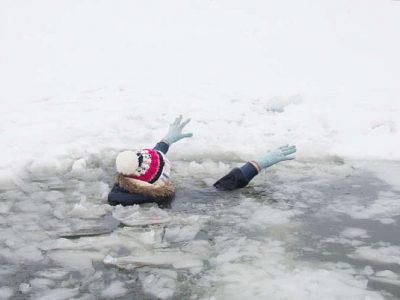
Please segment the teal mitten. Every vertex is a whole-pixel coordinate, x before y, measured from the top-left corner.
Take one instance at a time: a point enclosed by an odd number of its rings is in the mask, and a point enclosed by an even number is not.
[[[288,156],[296,152],[296,146],[292,145],[293,146],[285,145],[273,151],[270,151],[264,155],[254,160],[258,165],[260,169],[264,169],[269,167],[279,162],[287,160],[292,160],[296,158],[293,156]]]
[[[166,144],[171,145],[176,142],[184,138],[191,137],[194,135],[191,133],[182,133],[183,128],[190,122],[190,119],[188,119],[183,122],[182,121],[182,117],[181,115],[171,124],[170,124],[168,132],[162,140],[162,141],[168,143]]]

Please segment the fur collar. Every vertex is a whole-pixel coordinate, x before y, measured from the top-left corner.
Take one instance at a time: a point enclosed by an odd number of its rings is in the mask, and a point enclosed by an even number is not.
[[[163,186],[158,186],[150,185],[148,186],[139,184],[134,182],[134,180],[130,180],[120,173],[117,173],[115,177],[116,183],[123,189],[131,193],[141,194],[149,197],[154,198],[154,202],[160,202],[169,201],[173,199],[175,195],[175,188],[170,182]]]

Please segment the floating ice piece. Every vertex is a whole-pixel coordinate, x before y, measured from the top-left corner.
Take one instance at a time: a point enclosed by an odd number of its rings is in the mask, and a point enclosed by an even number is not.
[[[198,223],[194,225],[179,225],[171,227],[166,227],[165,237],[164,237],[167,241],[172,242],[177,242],[193,240],[199,231],[200,231],[201,227]]]
[[[62,269],[54,268],[50,269],[44,270],[43,271],[39,271],[35,273],[36,276],[48,278],[54,280],[59,280],[66,276],[68,273],[68,272]]]
[[[26,294],[30,292],[31,291],[31,287],[30,284],[26,283],[21,283],[19,286],[19,291],[24,294]]]
[[[157,269],[145,269],[139,272],[139,279],[142,285],[144,291],[149,294],[156,297],[158,299],[168,299],[172,297],[176,289],[177,272],[173,270]]]
[[[2,286],[4,287],[0,287],[0,298],[1,300],[5,300],[11,298],[14,294],[14,293],[13,289],[7,286]]]
[[[72,171],[79,172],[85,171],[86,170],[87,162],[86,164],[86,159],[82,158],[77,160],[73,163],[72,167]]]
[[[110,215],[106,215],[102,217],[97,219],[87,219],[75,218],[66,220],[67,224],[64,227],[68,227],[56,235],[59,237],[73,237],[90,236],[111,233],[119,226],[120,222],[116,219]]]
[[[93,203],[87,202],[86,197],[82,196],[82,198],[80,202],[75,204],[71,211],[68,214],[68,216],[73,217],[80,217],[88,219],[89,218],[98,218],[106,214],[109,210],[109,206],[104,204],[102,205],[98,205]]]
[[[156,254],[135,256],[128,256],[116,258],[109,256],[105,257],[103,261],[106,264],[110,265],[114,265],[120,268],[131,270],[139,267],[148,266],[160,266],[171,267],[178,269],[184,268],[188,268],[203,267],[203,261],[197,257],[193,255],[188,254],[181,252],[161,252]]]
[[[113,217],[118,220],[123,224],[127,226],[142,226],[147,225],[167,223],[171,220],[167,212],[157,207],[153,206],[149,208],[142,208],[138,205],[134,205],[127,207],[117,206],[113,213]]]
[[[348,256],[353,258],[367,260],[385,264],[390,264],[392,263],[400,265],[400,246],[392,246],[376,247],[364,246],[356,249],[354,254]]]
[[[398,280],[391,278],[376,276],[369,276],[368,278],[369,280],[387,284],[396,286],[400,287],[400,280]]]
[[[106,289],[102,291],[102,296],[108,298],[120,297],[126,294],[128,290],[123,286],[125,285],[123,282],[119,281],[113,281]]]
[[[392,271],[390,270],[384,270],[382,271],[376,272],[376,274],[375,275],[379,277],[384,277],[388,278],[397,279],[398,277],[399,276]]]
[[[55,300],[53,299],[61,300],[65,300],[70,299],[75,296],[79,293],[79,289],[77,288],[58,288],[50,290],[49,290],[37,297],[35,297],[35,300]]]
[[[94,272],[94,267],[93,269],[92,261],[96,260],[97,261],[101,261],[104,257],[103,255],[97,252],[68,250],[62,251],[64,250],[57,250],[49,253],[48,256],[54,261],[65,268],[67,270],[77,271],[83,273],[90,273]]]
[[[371,266],[367,265],[368,266],[365,266],[362,272],[363,274],[368,275],[372,275],[374,272],[373,268]]]
[[[355,219],[369,219],[378,220],[385,224],[390,224],[395,222],[395,220],[391,218],[399,215],[400,207],[400,200],[399,202],[397,194],[390,192],[380,192],[377,198],[373,202],[364,204],[359,202],[359,199],[355,198],[345,199],[340,199],[334,203],[328,206],[329,209],[335,211],[346,214]]]
[[[340,234],[347,238],[367,238],[370,236],[366,233],[368,232],[364,229],[351,227],[346,227]]]
[[[45,278],[35,278],[31,280],[30,280],[29,284],[33,289],[38,290],[46,290],[55,286],[55,282],[49,279]]]
[[[372,289],[381,290],[385,290],[385,291],[393,294],[394,295],[398,295],[400,286],[400,280],[396,280],[391,278],[386,278],[374,276],[369,276],[368,287]]]
[[[290,223],[292,218],[297,215],[301,214],[299,210],[283,208],[284,209],[274,208],[264,203],[254,201],[251,199],[245,199],[237,206],[232,209],[233,212],[240,215],[241,219],[234,221],[238,222],[242,221],[241,226],[255,228],[260,227],[280,225]]]
[[[15,251],[14,254],[20,261],[24,261],[35,262],[39,261],[43,259],[43,256],[41,252],[36,246],[32,245],[27,245]]]
[[[382,218],[377,220],[383,224],[387,225],[396,223],[395,219],[391,218]]]

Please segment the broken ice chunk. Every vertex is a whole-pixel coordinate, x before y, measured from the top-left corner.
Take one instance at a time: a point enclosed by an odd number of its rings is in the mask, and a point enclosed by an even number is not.
[[[43,277],[54,280],[59,280],[66,276],[68,273],[68,272],[62,269],[54,268],[50,269],[36,272],[35,275],[42,277]]]
[[[175,291],[176,287],[177,276],[177,272],[173,270],[157,269],[144,269],[139,272],[139,279],[141,282],[144,291],[149,294],[159,299],[168,299],[172,297]]]
[[[65,300],[70,299],[75,296],[79,293],[79,289],[77,288],[57,288],[55,289],[49,290],[43,293],[39,296],[34,298],[37,300],[51,300],[55,299],[60,300]]]
[[[91,236],[109,233],[113,232],[119,225],[121,223],[110,215],[106,215],[102,217],[97,219],[90,219],[72,218],[65,221],[65,229],[61,230],[62,231],[56,235],[59,237],[74,237]]]
[[[19,291],[24,294],[26,294],[30,292],[31,291],[31,287],[30,284],[26,283],[21,283],[19,286]]]
[[[94,269],[91,261],[101,261],[104,256],[97,252],[89,251],[59,250],[52,251],[48,254],[48,257],[59,265],[61,265],[64,269],[73,271],[77,271],[84,274],[89,274],[94,273]]]
[[[160,266],[171,267],[179,269],[184,268],[188,268],[203,267],[203,261],[196,256],[176,251],[178,252],[161,252],[156,254],[146,255],[132,256],[128,256],[116,258],[109,256],[105,257],[103,261],[106,264],[110,265],[114,265],[120,268],[131,270],[139,267],[148,266]]]
[[[2,286],[4,287],[0,287],[0,299],[7,299],[11,298],[14,294],[14,293],[13,289],[7,286]]]
[[[124,283],[119,281],[114,281],[110,283],[110,284],[106,289],[102,291],[102,296],[108,298],[120,297],[126,294],[127,290],[124,286]]]
[[[375,274],[376,276],[380,277],[384,277],[388,278],[397,279],[398,277],[398,275],[392,271],[390,270],[382,270],[384,271],[380,271]]]
[[[141,226],[155,224],[160,224],[169,222],[170,218],[167,212],[157,207],[153,206],[149,208],[141,208],[138,204],[133,206],[127,207],[117,206],[113,213],[113,217],[120,221],[122,223],[127,226]]]
[[[104,204],[100,205],[88,202],[85,196],[81,196],[81,198],[80,202],[75,204],[72,209],[68,214],[69,217],[79,217],[88,219],[89,218],[98,218],[106,214],[109,210],[109,206]]]
[[[194,225],[179,225],[171,227],[166,228],[165,237],[166,240],[170,242],[177,242],[193,240],[201,228],[200,225],[196,224]]]

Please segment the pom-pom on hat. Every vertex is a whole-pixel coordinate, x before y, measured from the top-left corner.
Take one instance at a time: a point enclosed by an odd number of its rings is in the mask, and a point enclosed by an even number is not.
[[[135,152],[133,151],[124,151],[119,154],[116,159],[116,164],[117,172],[122,174],[127,177],[138,180],[143,181],[150,183],[155,183],[161,177],[169,177],[169,161],[165,158],[161,152],[151,149],[143,149]],[[164,166],[168,166],[165,170]]]
[[[116,160],[116,164],[117,172],[121,173],[124,175],[132,175],[136,174],[138,166],[139,166],[139,162],[137,153],[132,151],[123,151],[117,156]]]

